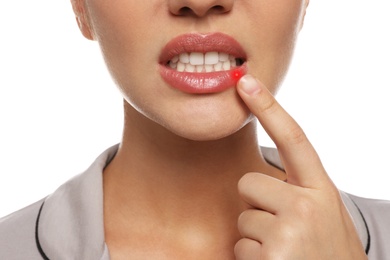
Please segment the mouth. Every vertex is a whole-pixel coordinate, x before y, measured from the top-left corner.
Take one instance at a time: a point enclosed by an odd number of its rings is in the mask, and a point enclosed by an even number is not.
[[[170,68],[179,72],[204,73],[224,71],[229,71],[243,65],[245,61],[243,58],[237,58],[230,54],[223,52],[219,52],[213,51],[204,53],[199,52],[181,53],[180,55],[176,55],[170,60],[165,64]]]
[[[243,76],[247,71],[246,62],[246,55],[239,43],[230,36],[220,33],[213,33],[211,34],[185,34],[171,40],[163,49],[160,58],[160,73],[162,77],[170,86],[186,93],[199,94],[220,92],[235,86],[239,78],[237,75]]]

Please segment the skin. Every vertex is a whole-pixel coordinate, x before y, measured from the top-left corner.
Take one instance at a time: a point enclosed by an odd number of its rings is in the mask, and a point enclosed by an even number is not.
[[[327,175],[315,151],[299,126],[280,106],[273,97],[281,84],[290,62],[296,39],[302,25],[308,1],[302,0],[182,0],[152,0],[146,1],[124,0],[109,1],[99,0],[71,0],[80,30],[86,38],[98,41],[112,77],[123,94],[125,114],[123,137],[118,153],[104,171],[104,209],[105,237],[112,259],[366,259],[365,254],[352,221],[340,198],[338,191]],[[207,33],[222,32],[235,38],[242,46],[247,54],[248,75],[239,80],[237,87],[213,95],[190,95],[172,88],[163,81],[158,71],[158,58],[163,47],[174,37],[189,32]],[[256,130],[258,120],[276,144],[285,167],[284,172],[268,164],[264,159],[258,146]]]

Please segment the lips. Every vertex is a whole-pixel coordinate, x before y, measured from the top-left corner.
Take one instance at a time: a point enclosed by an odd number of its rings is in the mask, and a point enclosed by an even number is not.
[[[172,87],[184,92],[194,94],[201,94],[221,92],[236,85],[238,79],[237,75],[244,75],[247,69],[246,64],[246,55],[239,43],[230,36],[220,33],[214,33],[212,34],[185,34],[175,38],[168,43],[163,49],[160,58],[160,73],[163,79]]]

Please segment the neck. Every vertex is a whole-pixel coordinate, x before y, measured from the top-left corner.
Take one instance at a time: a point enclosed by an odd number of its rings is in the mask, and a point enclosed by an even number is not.
[[[110,216],[122,216],[122,219],[116,219],[114,223],[120,223],[124,225],[139,218],[145,225],[158,223],[162,227],[186,230],[188,233],[188,227],[196,227],[197,231],[206,229],[209,233],[211,226],[214,233],[225,234],[229,232],[238,235],[235,228],[238,215],[244,210],[246,206],[239,197],[237,190],[238,180],[248,171],[267,172],[271,175],[281,177],[280,172],[265,162],[258,145],[256,131],[256,123],[253,121],[236,133],[223,139],[211,141],[192,141],[175,135],[134,111],[138,115],[137,121],[141,124],[125,124],[123,140],[115,158],[105,169],[104,176],[105,211],[110,212]]]

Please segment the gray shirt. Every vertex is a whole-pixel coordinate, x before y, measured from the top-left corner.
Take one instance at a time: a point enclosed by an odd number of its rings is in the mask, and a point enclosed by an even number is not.
[[[0,260],[33,260],[37,259],[66,260],[110,260],[108,249],[105,243],[104,236],[103,209],[103,189],[102,174],[104,168],[114,156],[118,148],[117,144],[104,152],[96,160],[84,173],[76,176],[61,186],[51,195],[25,208],[0,219]],[[390,202],[378,200],[364,199],[341,192],[343,200],[353,219],[363,245],[368,253],[369,259],[376,260],[390,259]],[[282,167],[277,151],[272,148],[261,148],[267,161],[280,168]]]

